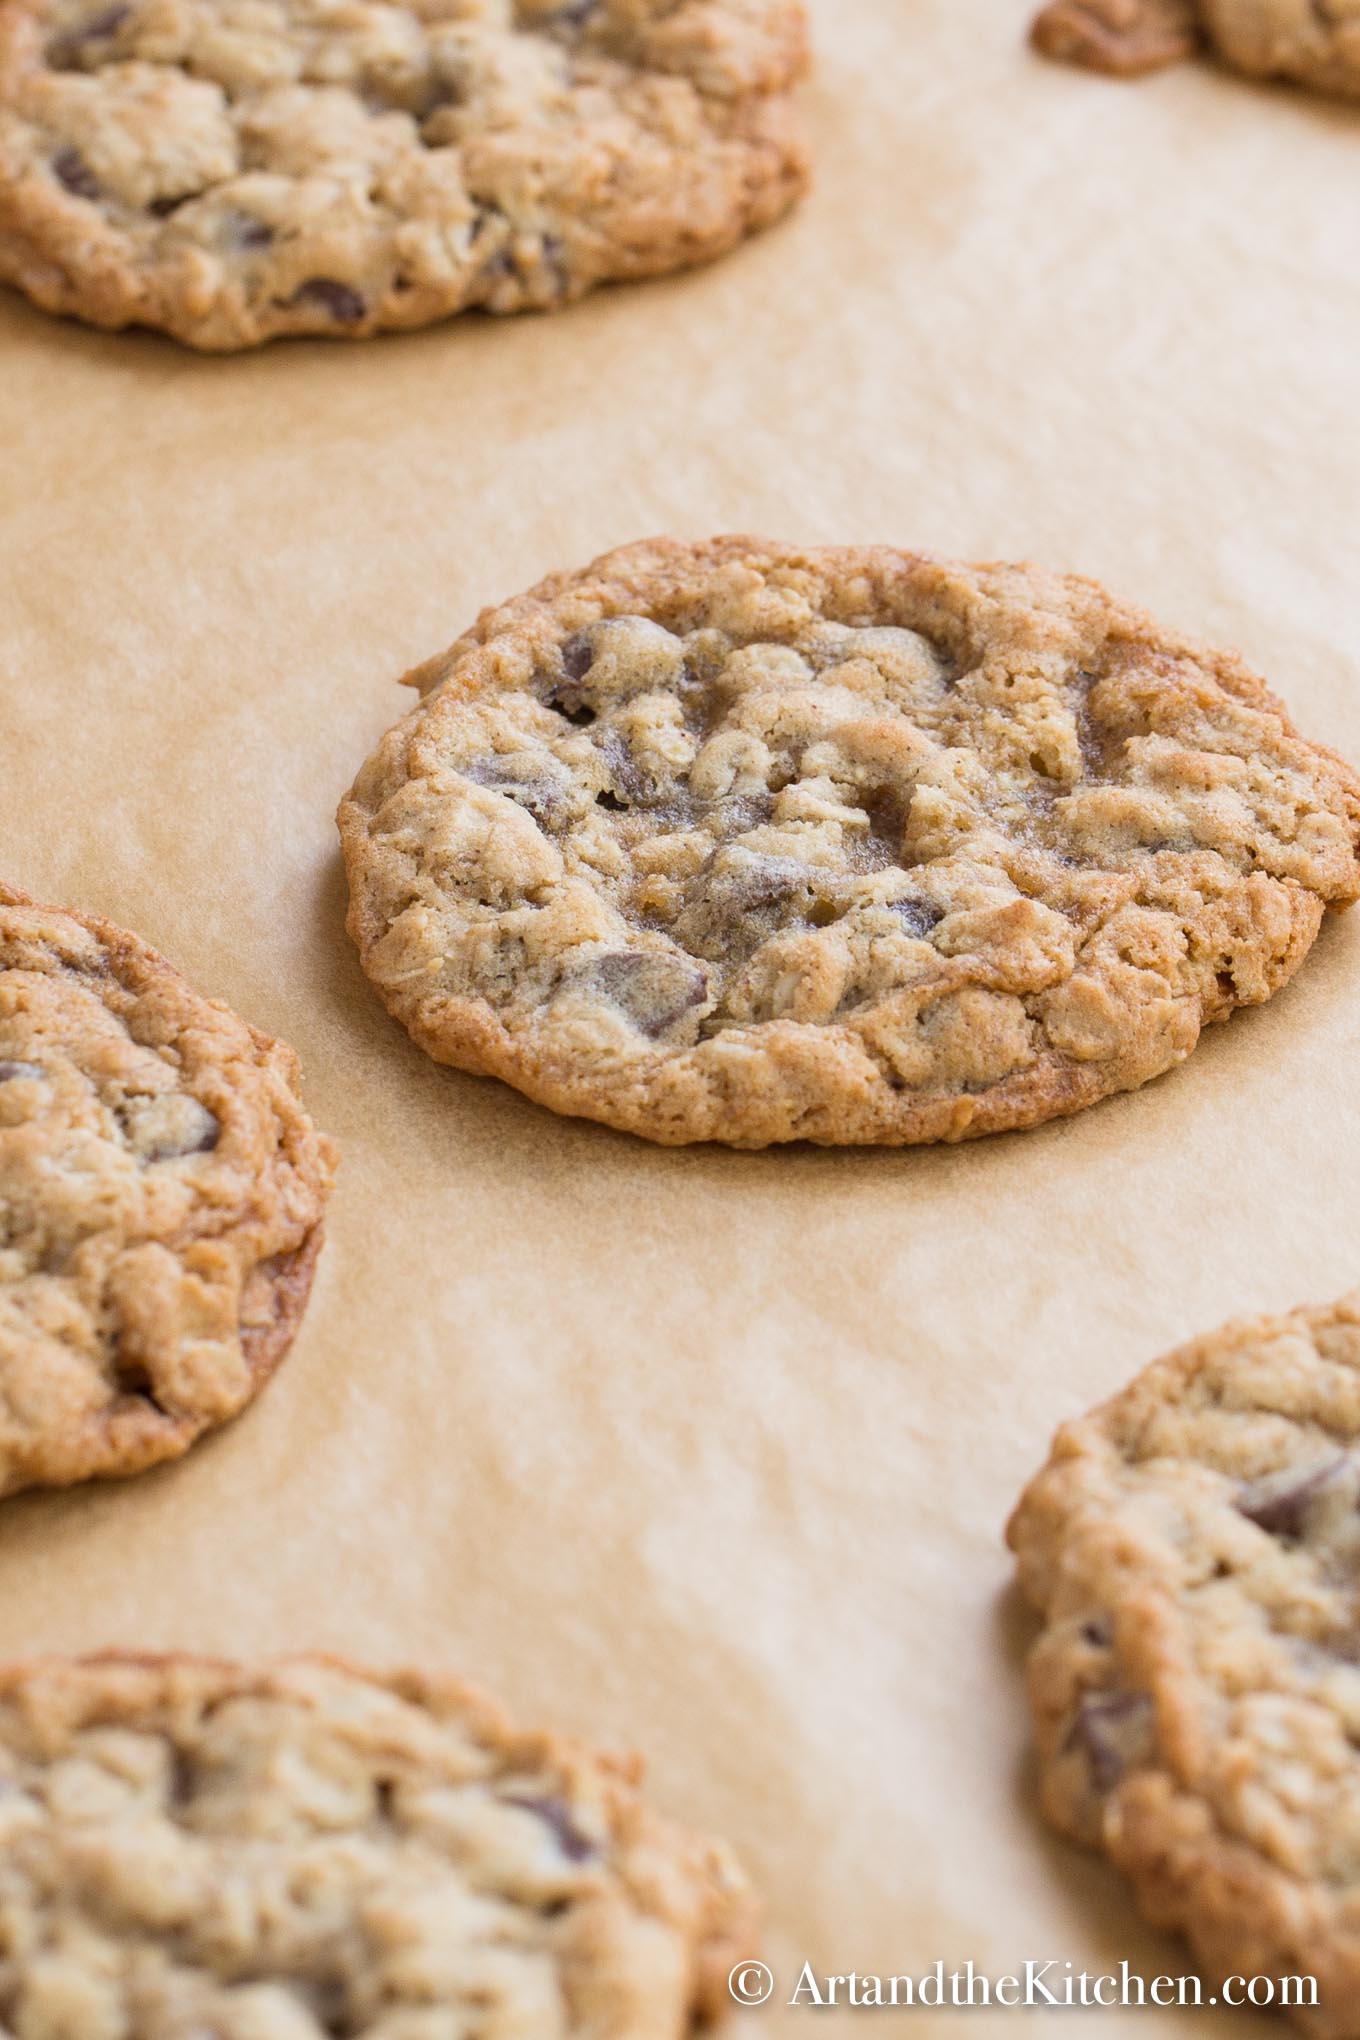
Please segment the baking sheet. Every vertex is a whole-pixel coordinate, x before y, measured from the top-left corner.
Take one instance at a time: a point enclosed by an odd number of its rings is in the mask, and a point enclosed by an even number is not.
[[[1185,1957],[1133,1920],[1117,1879],[1041,1834],[1027,1793],[1019,1660],[1028,1628],[1008,1597],[1002,1520],[1054,1428],[1173,1342],[1236,1314],[1332,1297],[1360,1278],[1360,916],[1333,921],[1293,989],[1211,1036],[1181,1073],[1066,1124],[946,1153],[668,1152],[543,1113],[507,1090],[434,1068],[379,1009],[344,938],[333,804],[405,699],[391,683],[495,600],[636,535],[746,528],[805,541],[877,540],[1084,568],[1178,624],[1239,644],[1289,698],[1305,731],[1360,757],[1356,591],[1360,518],[1360,115],[1192,67],[1134,88],[1045,67],[1023,48],[1026,0],[821,0],[817,194],[794,221],[710,272],[599,297],[561,319],[456,325],[356,349],[306,343],[226,361],[60,325],[0,294],[0,871],[39,895],[96,909],[145,933],[201,984],[299,1048],[314,1113],[345,1150],[326,1259],[296,1351],[256,1410],[178,1467],[128,1485],[7,1504],[0,1527],[0,1654],[130,1643],[255,1653],[304,1646],[452,1665],[486,1682],[522,1715],[649,1752],[658,1801],[731,1837],[768,1893],[781,1998],[800,1969],[921,1972],[938,1959],[1000,1973],[1032,1959],[1179,1973]],[[917,2010],[871,2024],[926,2035],[1069,2032],[1073,2015]],[[1250,2014],[1103,2012],[1104,2035],[1271,2034]],[[872,2015],[783,2010],[760,2030],[848,2037]]]

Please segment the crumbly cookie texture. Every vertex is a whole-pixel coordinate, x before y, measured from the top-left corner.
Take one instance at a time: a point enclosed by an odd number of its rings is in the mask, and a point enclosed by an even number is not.
[[[0,274],[49,309],[109,327],[150,325],[200,349],[240,349],[286,333],[354,337],[425,325],[469,307],[501,312],[557,307],[608,280],[650,276],[713,258],[782,215],[806,183],[805,151],[791,90],[807,63],[801,0],[216,0],[6,0],[0,11]]]
[[[200,1435],[234,1417],[262,1387],[292,1342],[311,1284],[334,1153],[300,1107],[294,1053],[191,989],[167,962],[134,936],[86,916],[44,907],[0,886],[0,1493],[133,1473],[184,1452]]]
[[[1227,63],[1252,77],[1291,80],[1331,95],[1360,98],[1360,0],[1052,0],[1035,23],[1036,46],[1049,55],[1120,75],[1140,75],[1173,63],[1207,44]]]
[[[1184,1930],[1213,1976],[1316,1977],[1320,2004],[1300,2022],[1321,2040],[1360,2040],[1360,1292],[1331,1307],[1231,1325],[1160,1360],[1104,1408],[1060,1431],[1049,1464],[1024,1497],[1009,1529],[1025,1589],[1045,1621],[1029,1673],[1047,1814],[1064,1833],[1104,1849],[1132,1879],[1152,1919]]]
[[[664,1141],[917,1143],[1030,1125],[1140,1084],[1188,1056],[1204,1024],[1269,997],[1304,960],[1327,907],[1360,893],[1360,782],[1337,757],[1300,739],[1280,704],[1238,660],[1175,636],[1089,582],[1018,567],[960,567],[888,549],[802,551],[734,537],[696,545],[660,540],[624,549],[484,616],[450,652],[409,677],[425,697],[371,758],[339,811],[351,889],[350,927],[367,972],[390,1009],[435,1059],[504,1078],[541,1102]]]
[[[182,1658],[42,1661],[0,1674],[0,2026],[27,2040],[207,2040],[686,2040],[720,2017],[729,1967],[749,1949],[757,1915],[752,1893],[726,1849],[663,1825],[638,1796],[639,1766],[511,1726],[488,1700],[453,1681],[413,1673],[381,1678],[332,1661],[298,1659],[259,1669]]]

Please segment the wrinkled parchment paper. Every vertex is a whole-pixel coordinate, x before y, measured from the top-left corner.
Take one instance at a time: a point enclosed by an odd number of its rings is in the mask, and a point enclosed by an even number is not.
[[[1019,1671],[1028,1625],[1009,1597],[1002,1521],[1055,1427],[1174,1342],[1236,1314],[1331,1297],[1360,1279],[1360,916],[1332,921],[1302,977],[1270,1007],[1215,1031],[1181,1073],[1069,1123],[947,1152],[661,1152],[430,1064],[378,1008],[343,933],[334,803],[406,697],[392,683],[495,600],[636,535],[747,528],[806,541],[887,540],[980,558],[1029,556],[1090,571],[1179,624],[1239,645],[1289,698],[1304,729],[1360,758],[1360,114],[1191,67],[1134,88],[1044,66],[1023,47],[1028,0],[820,0],[817,192],[794,221],[709,272],[602,296],[558,319],[463,323],[358,348],[294,343],[233,361],[58,324],[0,293],[0,871],[39,896],[94,908],[145,933],[203,986],[298,1047],[314,1112],[345,1152],[319,1284],[295,1353],[254,1411],[177,1467],[130,1484],[8,1504],[0,1521],[0,1654],[125,1643],[251,1653],[309,1646],[459,1667],[529,1718],[648,1752],[658,1801],[735,1841],[770,1898],[769,1956],[786,1999],[800,1969],[920,1972],[939,1959],[999,1974],[1031,1959],[1177,1973],[1178,1945],[1139,1926],[1114,1875],[1045,1837],[1030,1803]],[[778,2036],[1067,2034],[1061,2013],[783,2011],[759,2026]],[[1104,2012],[1104,2036],[1271,2034],[1250,2013]]]

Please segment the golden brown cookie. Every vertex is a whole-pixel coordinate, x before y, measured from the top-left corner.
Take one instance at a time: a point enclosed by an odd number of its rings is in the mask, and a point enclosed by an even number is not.
[[[0,273],[45,307],[105,326],[157,326],[196,348],[237,350],[285,333],[353,337],[426,325],[469,307],[499,312],[556,307],[609,280],[655,275],[715,257],[786,211],[806,181],[805,147],[790,94],[807,61],[802,0],[187,0],[7,0],[0,7]]]
[[[1305,2029],[1323,2040],[1360,2040],[1360,1294],[1329,1307],[1233,1324],[1158,1361],[1112,1402],[1059,1432],[1049,1464],[1027,1492],[1009,1528],[1023,1584],[1045,1624],[1029,1667],[1046,1813],[1065,1834],[1105,1850],[1132,1879],[1152,1920],[1185,1931],[1212,1977],[1315,1978],[1318,2008],[1296,2002]]]
[[[300,1107],[294,1053],[191,989],[169,964],[135,936],[90,917],[38,905],[0,886],[0,1493],[135,1472],[185,1451],[205,1432],[231,1419],[258,1393],[290,1345],[305,1305],[320,1244],[334,1152]]]
[[[1332,95],[1360,98],[1360,4],[1355,0],[1051,0],[1035,23],[1034,40],[1045,54],[1119,75],[1141,75],[1190,55],[1201,44],[1212,48],[1225,62],[1251,77],[1289,80]]]
[[[495,1706],[455,1681],[413,1673],[381,1678],[333,1661],[296,1659],[258,1669],[186,1658],[108,1657],[75,1662],[46,1660],[0,1673],[0,2026],[16,2035],[149,2040],[473,2040],[689,2040],[721,2013],[729,1967],[749,1949],[757,1912],[750,1889],[726,1849],[663,1824],[638,1796],[639,1766],[510,1725]]]
[[[811,551],[734,537],[693,545],[663,540],[626,548],[487,614],[449,653],[411,676],[422,703],[386,737],[340,808],[354,940],[385,1003],[435,1059],[506,1079],[536,1100],[662,1141],[898,1143],[953,1139],[1041,1122],[1145,1082],[1188,1056],[1204,1024],[1269,997],[1303,962],[1328,907],[1360,893],[1360,784],[1337,757],[1299,737],[1282,706],[1240,661],[1168,631],[1090,582],[1022,567],[961,567],[885,548]]]

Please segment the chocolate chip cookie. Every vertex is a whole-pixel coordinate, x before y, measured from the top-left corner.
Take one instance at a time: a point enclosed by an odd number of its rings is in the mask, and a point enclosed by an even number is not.
[[[198,348],[229,351],[291,333],[355,337],[428,324],[469,307],[501,312],[558,307],[604,281],[655,275],[717,256],[785,212],[806,181],[805,149],[790,92],[807,62],[803,0],[344,0],[8,0],[0,9],[0,274],[46,308],[108,327],[152,326]]]
[[[0,2025],[20,2035],[134,2035],[143,2040],[315,2040],[342,2033],[352,2040],[493,2040],[687,2040],[720,2014],[729,1967],[748,1950],[756,1915],[750,1890],[727,1851],[663,1824],[638,1796],[639,1766],[509,1725],[495,1706],[454,1681],[410,1673],[385,1679],[330,1661],[298,1659],[260,1669],[180,1658],[44,1661],[0,1674]]]
[[[134,936],[90,917],[40,906],[0,886],[0,1493],[135,1472],[184,1452],[206,1431],[230,1420],[256,1395],[284,1355],[301,1319],[320,1245],[333,1151],[301,1110],[293,1052],[192,990],[167,962]]]
[[[1035,24],[1035,42],[1046,54],[1121,75],[1141,75],[1188,56],[1201,46],[1212,48],[1227,64],[1253,77],[1292,80],[1328,94],[1360,98],[1360,0],[1051,0]]]
[[[424,697],[371,758],[340,810],[355,942],[384,1002],[435,1059],[503,1078],[547,1105],[664,1141],[920,1143],[1031,1125],[1145,1082],[1188,1056],[1204,1024],[1266,999],[1301,965],[1328,907],[1360,893],[1360,782],[1339,759],[1299,737],[1282,706],[1238,660],[1171,633],[1090,582],[1018,566],[964,567],[885,549],[806,551],[731,537],[695,545],[660,540],[624,549],[486,615],[451,651],[409,677]]]
[[[1044,1619],[1030,1675],[1046,1813],[1064,1833],[1104,1849],[1131,1878],[1154,1921],[1185,1930],[1212,1976],[1316,1977],[1320,2004],[1302,2023],[1321,2040],[1360,2040],[1360,1293],[1330,1307],[1232,1325],[1163,1358],[1105,1407],[1060,1431],[1049,1463],[1020,1504],[1009,1531],[1025,1589]]]

